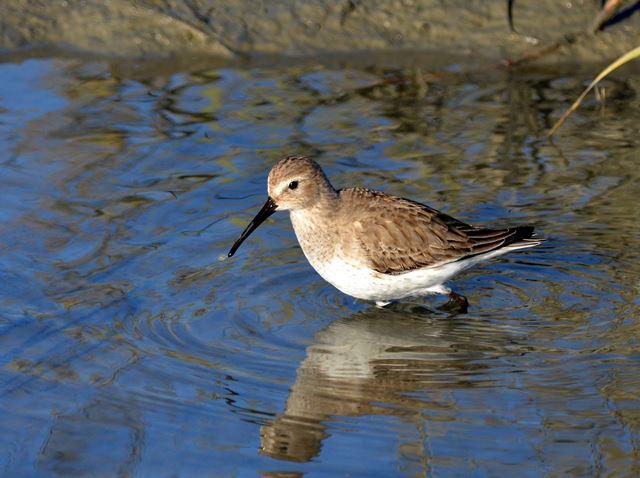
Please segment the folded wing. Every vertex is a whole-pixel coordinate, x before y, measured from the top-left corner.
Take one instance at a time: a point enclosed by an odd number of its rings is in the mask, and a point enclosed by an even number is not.
[[[348,188],[340,191],[340,195],[350,195],[350,204],[358,206],[358,220],[353,223],[354,238],[365,253],[373,269],[379,272],[389,274],[397,274],[417,269],[465,259],[476,255],[488,253],[506,247],[514,248],[536,246],[541,240],[531,238],[534,230],[532,226],[521,226],[498,229],[477,228],[420,203],[387,195],[383,193],[362,188]]]

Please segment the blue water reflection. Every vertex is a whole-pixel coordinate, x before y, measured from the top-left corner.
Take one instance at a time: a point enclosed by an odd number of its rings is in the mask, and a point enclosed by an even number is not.
[[[638,349],[640,229],[637,214],[639,126],[628,94],[633,82],[612,80],[605,110],[593,101],[582,108],[553,145],[542,137],[551,122],[580,90],[539,77],[453,77],[419,92],[410,86],[357,90],[380,80],[377,74],[353,67],[295,65],[272,68],[226,68],[169,74],[156,70],[120,76],[115,65],[71,59],[45,59],[0,64],[0,156],[3,192],[0,207],[0,468],[6,476],[280,476],[285,472],[323,476],[485,476],[596,475],[631,476],[640,473],[640,419]],[[305,261],[284,214],[275,214],[230,261],[224,254],[264,199],[267,169],[281,156],[293,153],[315,155],[337,185],[361,184],[423,201],[465,220],[491,224],[534,223],[550,240],[541,247],[506,257],[460,276],[454,284],[472,303],[470,314],[451,317],[437,309],[438,299],[426,298],[381,310],[341,294],[320,279]]]

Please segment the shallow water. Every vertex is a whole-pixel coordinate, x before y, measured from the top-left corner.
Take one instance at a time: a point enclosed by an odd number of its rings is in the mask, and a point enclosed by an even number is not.
[[[589,99],[551,144],[543,134],[585,85],[591,74],[557,77],[546,75],[460,74],[428,85],[356,90],[380,80],[380,72],[349,66],[294,65],[203,68],[199,73],[136,70],[129,75],[105,63],[68,59],[35,59],[0,65],[0,351],[0,469],[4,476],[632,476],[640,475],[640,230],[637,207],[640,190],[640,83],[632,74],[606,82],[606,102]],[[314,154],[337,186],[359,184],[420,200],[468,221],[487,224],[532,223],[549,240],[541,247],[509,255],[460,275],[451,285],[472,303],[468,315],[450,315],[439,309],[442,299],[430,297],[379,309],[341,294],[323,281],[304,260],[285,214],[276,214],[247,241],[232,260],[222,260],[231,244],[265,199],[266,171],[280,156]]]

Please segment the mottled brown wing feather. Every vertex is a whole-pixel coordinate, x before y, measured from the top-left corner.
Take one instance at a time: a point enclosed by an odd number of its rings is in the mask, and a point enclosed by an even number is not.
[[[531,236],[534,228],[526,226],[497,230],[478,228],[472,226],[420,203],[362,188],[341,189],[340,194],[348,197],[348,203],[359,210],[353,227],[354,238],[365,252],[373,269],[381,273],[396,274],[427,266],[460,260],[472,256],[488,252]],[[402,221],[403,227],[398,227],[398,221]]]

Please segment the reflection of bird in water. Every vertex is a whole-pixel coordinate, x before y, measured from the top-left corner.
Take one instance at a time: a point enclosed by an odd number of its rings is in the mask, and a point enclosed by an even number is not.
[[[451,405],[452,398],[437,391],[474,387],[479,382],[477,375],[486,373],[488,365],[484,359],[513,352],[515,345],[508,334],[479,319],[461,321],[433,314],[428,309],[397,305],[390,309],[370,308],[351,317],[335,321],[317,334],[312,345],[308,347],[306,357],[300,365],[283,413],[261,428],[261,452],[274,458],[305,463],[319,454],[323,440],[329,436],[325,422],[336,416],[393,415],[406,417],[414,412],[428,413]]]

